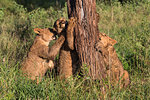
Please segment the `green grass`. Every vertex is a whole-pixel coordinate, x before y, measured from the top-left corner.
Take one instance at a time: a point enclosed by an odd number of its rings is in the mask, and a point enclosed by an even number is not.
[[[6,0],[4,1],[0,1],[0,99],[8,100],[11,99],[48,99],[57,100],[61,99],[65,100],[69,99],[73,100],[80,99],[94,100],[99,98],[102,94],[101,93],[100,86],[99,82],[93,81],[89,78],[76,76],[73,80],[69,80],[69,82],[63,81],[53,77],[52,76],[53,73],[49,71],[49,72],[38,85],[34,82],[23,77],[21,75],[19,68],[22,61],[26,56],[30,46],[32,45],[35,35],[32,28],[41,27],[41,28],[48,27],[52,27],[54,21],[58,18],[63,17],[67,18],[67,13],[66,6],[60,9],[56,10],[52,7],[46,9],[42,8],[35,9],[29,12],[21,5],[17,4],[14,0]],[[132,4],[127,3],[122,6],[119,2],[113,2],[112,6],[106,5],[102,3],[97,3],[97,11],[100,15],[99,28],[100,32],[104,32],[108,35],[113,38],[118,42],[115,46],[118,55],[125,69],[129,72],[130,76],[131,82],[130,86],[125,89],[120,90],[116,87],[117,88],[109,88],[106,96],[106,100],[108,99],[123,100],[150,100],[150,73],[150,35],[150,3],[147,2],[143,3],[140,2],[137,4],[132,3]]]

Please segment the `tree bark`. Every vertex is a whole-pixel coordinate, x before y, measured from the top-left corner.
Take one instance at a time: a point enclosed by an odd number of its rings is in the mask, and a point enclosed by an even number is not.
[[[99,18],[97,13],[96,12],[96,0],[69,0],[67,1],[68,13],[68,17],[76,17],[77,19],[77,25],[75,28],[75,35],[74,33],[75,39],[75,47],[79,57],[80,63],[83,67],[85,63],[86,64],[89,70],[89,73],[88,73],[92,79],[100,79],[105,78],[106,74],[106,69],[104,65],[104,61],[102,56],[101,53],[97,52],[95,48],[94,47],[95,43],[99,40],[98,32],[99,34],[98,27],[98,22]]]

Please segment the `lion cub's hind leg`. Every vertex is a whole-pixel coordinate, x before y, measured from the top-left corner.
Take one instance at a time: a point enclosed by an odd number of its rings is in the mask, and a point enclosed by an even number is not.
[[[124,70],[123,83],[123,87],[127,87],[130,83],[129,74],[126,70]]]

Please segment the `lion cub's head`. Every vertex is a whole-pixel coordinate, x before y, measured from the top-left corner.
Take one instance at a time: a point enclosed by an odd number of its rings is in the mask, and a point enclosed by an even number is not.
[[[66,19],[64,18],[59,18],[61,19],[57,19],[54,24],[53,27],[54,27],[53,30],[57,32],[57,33],[59,36],[61,32],[66,29],[66,27],[68,23]]]
[[[117,41],[111,38],[104,33],[99,33],[100,41],[103,43],[104,47],[109,46],[107,45],[112,45],[112,46],[116,44],[117,42]]]
[[[42,40],[44,40],[46,42],[50,42],[51,40],[55,40],[56,38],[54,33],[50,31],[52,30],[48,28],[40,29],[42,28],[35,28],[34,31],[36,33],[40,36],[41,36]]]

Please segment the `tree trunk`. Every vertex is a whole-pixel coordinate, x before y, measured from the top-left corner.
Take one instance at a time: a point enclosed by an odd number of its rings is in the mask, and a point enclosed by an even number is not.
[[[76,50],[78,54],[80,62],[80,63],[83,67],[85,63],[89,69],[89,74],[92,79],[100,79],[105,78],[106,69],[104,65],[104,61],[102,56],[101,53],[97,52],[94,47],[95,43],[99,40],[98,32],[99,34],[98,27],[98,22],[99,18],[97,13],[96,12],[96,0],[69,0],[67,1],[68,11],[68,17],[76,17],[77,19],[77,25],[75,28],[75,44]]]

